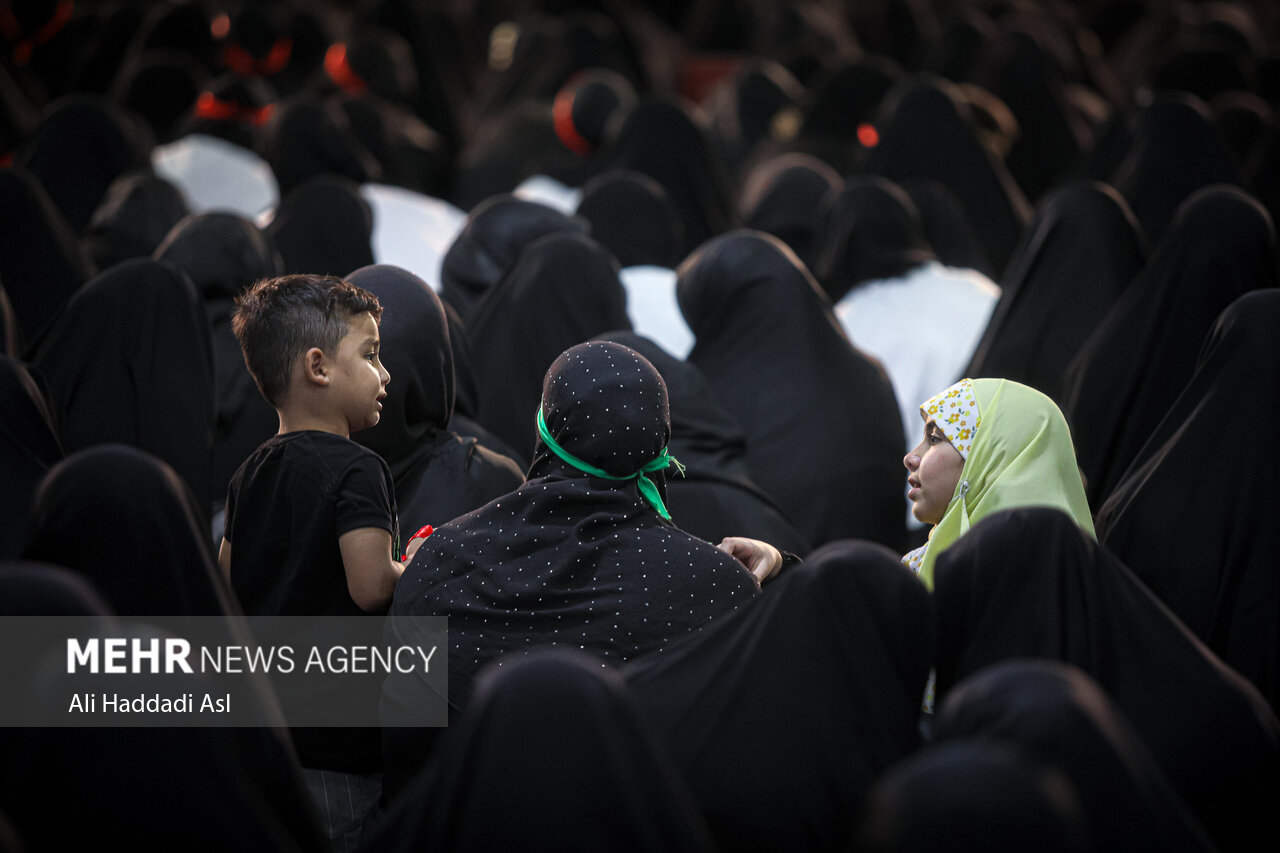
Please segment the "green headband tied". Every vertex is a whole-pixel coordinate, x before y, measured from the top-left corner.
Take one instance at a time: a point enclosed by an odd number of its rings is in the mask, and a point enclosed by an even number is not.
[[[560,446],[550,433],[544,418],[541,405],[539,405],[536,418],[539,435],[548,448],[564,461],[575,468],[593,476],[618,481],[637,480],[638,488],[641,494],[663,519],[670,520],[670,516],[655,485],[645,474],[663,470],[674,463],[680,475],[684,475],[685,467],[664,448],[657,457],[644,465],[635,473],[621,476],[612,474],[579,459]]]

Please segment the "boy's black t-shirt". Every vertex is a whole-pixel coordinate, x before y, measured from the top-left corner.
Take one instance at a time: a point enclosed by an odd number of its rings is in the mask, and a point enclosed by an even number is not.
[[[275,436],[263,444],[241,465],[229,484],[225,537],[232,546],[231,583],[246,615],[343,616],[367,615],[350,597],[338,539],[345,532],[372,526],[391,532],[393,555],[398,555],[399,541],[393,480],[386,462],[374,452],[346,438],[321,431],[301,431]],[[381,769],[381,748],[379,728],[290,728],[296,748],[303,766],[361,773]],[[375,709],[381,692],[372,688],[367,699]]]
[[[244,611],[251,615],[360,615],[364,613],[351,598],[337,538],[355,529],[374,527],[390,531],[396,555],[399,548],[393,478],[383,458],[352,440],[321,431],[307,430],[277,435],[262,444],[239,468],[228,486],[225,539],[232,545],[232,585]]]

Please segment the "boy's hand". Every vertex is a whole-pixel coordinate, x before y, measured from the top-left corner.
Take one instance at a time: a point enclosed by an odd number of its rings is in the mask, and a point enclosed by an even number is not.
[[[407,564],[412,558],[422,543],[433,533],[433,525],[427,524],[414,533],[410,538],[404,553],[401,558],[401,562]]]

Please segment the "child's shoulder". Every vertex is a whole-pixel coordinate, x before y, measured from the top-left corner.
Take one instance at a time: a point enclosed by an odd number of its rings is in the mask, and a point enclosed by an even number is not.
[[[361,445],[347,437],[320,430],[300,430],[274,436],[262,445],[290,452],[303,453],[347,453],[358,456],[360,451],[368,450]]]
[[[331,474],[338,474],[354,466],[386,468],[386,463],[375,452],[348,438],[317,430],[304,430],[274,436],[259,446],[242,467],[257,470],[279,466],[295,467],[302,466],[323,470]]]

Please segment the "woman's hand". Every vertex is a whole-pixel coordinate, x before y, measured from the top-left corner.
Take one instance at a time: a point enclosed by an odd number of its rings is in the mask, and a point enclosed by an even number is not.
[[[738,560],[751,574],[758,584],[762,584],[777,574],[783,564],[783,558],[779,550],[767,542],[743,537],[725,537],[716,547]]]

